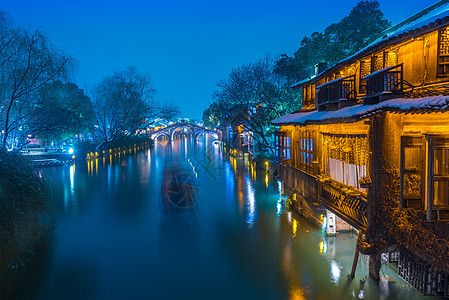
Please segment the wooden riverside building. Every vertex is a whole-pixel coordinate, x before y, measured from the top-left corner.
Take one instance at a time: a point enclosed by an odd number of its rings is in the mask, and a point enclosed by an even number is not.
[[[381,252],[398,264],[399,275],[423,293],[449,297],[449,82],[449,0],[437,3],[385,31],[384,35],[364,49],[307,79],[294,84],[292,89],[302,89],[303,109],[274,120],[272,124],[280,126],[277,138],[277,158],[280,165],[280,177],[293,191],[294,206],[299,210],[323,207],[360,231],[357,250],[370,255],[370,275],[378,278]]]

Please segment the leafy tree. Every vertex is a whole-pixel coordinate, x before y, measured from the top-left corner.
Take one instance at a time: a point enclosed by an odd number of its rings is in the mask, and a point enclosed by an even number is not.
[[[81,136],[93,131],[95,117],[94,115],[92,103],[89,97],[85,95],[83,90],[78,88],[75,83],[64,83],[58,80],[54,82],[45,84],[39,91],[38,95],[38,99],[35,112],[36,118],[34,119],[36,128],[50,124],[53,130],[49,131],[40,131],[39,137],[43,138],[60,140],[60,139],[77,137],[79,142]]]
[[[96,119],[96,131],[98,140],[103,144],[128,136],[139,134],[143,130],[149,127],[156,119],[161,118],[169,119],[175,116],[178,110],[171,105],[163,104],[162,105],[154,101],[154,91],[153,84],[148,74],[139,74],[135,67],[130,67],[125,71],[119,72],[115,72],[112,76],[104,78],[96,87],[94,91],[93,105]]]
[[[65,55],[53,47],[47,37],[41,32],[14,28],[5,13],[0,13],[0,91],[1,112],[0,119],[1,139],[0,144],[3,148],[20,149],[26,142],[27,133],[24,131],[36,120],[32,117],[36,110],[36,96],[40,88],[51,81],[67,76],[73,62],[72,58]],[[42,127],[46,131],[48,128]]]
[[[318,32],[312,33],[310,37],[304,37],[301,41],[299,47],[292,57],[284,55],[278,60],[275,71],[276,73],[284,76],[292,83],[306,77],[310,76],[312,72],[311,67],[320,62],[335,63],[355,53],[371,43],[382,34],[384,30],[391,26],[390,22],[384,18],[379,3],[375,0],[362,0],[341,20],[328,26],[322,33]]]

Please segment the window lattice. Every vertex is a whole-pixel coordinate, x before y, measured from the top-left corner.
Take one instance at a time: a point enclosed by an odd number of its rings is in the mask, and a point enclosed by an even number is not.
[[[371,73],[375,72],[384,68],[384,66],[383,55],[377,54],[379,55],[376,55],[372,56],[371,61]]]
[[[449,28],[446,28],[439,31],[439,35],[438,56],[438,76],[445,76],[449,75]]]
[[[389,51],[385,53],[385,67],[389,67],[398,65],[398,50],[392,50],[394,51]]]

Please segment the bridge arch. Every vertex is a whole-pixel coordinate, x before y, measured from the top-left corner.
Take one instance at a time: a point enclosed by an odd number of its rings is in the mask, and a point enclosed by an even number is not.
[[[167,140],[171,140],[171,136],[168,134],[164,132],[156,132],[155,134],[150,136],[151,138],[152,139],[156,141],[160,136],[166,136],[167,138]]]
[[[154,132],[150,134],[150,137],[154,140],[158,138],[158,137],[162,135],[166,135],[169,139],[169,140],[173,140],[174,134],[178,129],[188,129],[191,133],[195,140],[202,134],[210,134],[214,139],[218,139],[219,137],[218,133],[214,131],[194,124],[182,122],[179,122]]]
[[[173,130],[171,130],[171,135],[170,133],[171,139],[172,140],[173,140],[175,132],[180,129],[183,130],[181,129],[186,129],[190,130],[191,133],[194,137],[195,133],[194,129],[190,126],[184,126],[180,125],[178,126],[173,128]]]

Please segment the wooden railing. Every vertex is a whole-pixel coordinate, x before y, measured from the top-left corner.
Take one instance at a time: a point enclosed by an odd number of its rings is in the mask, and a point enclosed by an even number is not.
[[[317,87],[318,91],[318,104],[319,110],[323,110],[333,103],[338,103],[343,100],[344,101],[355,100],[356,97],[355,92],[355,74],[350,76],[344,77],[333,80]]]
[[[352,225],[358,228],[366,229],[368,223],[367,220],[367,199],[365,194],[354,188],[343,184],[329,178],[321,180],[321,190],[320,199],[322,203],[333,211],[343,219]]]
[[[368,223],[367,216],[367,198],[366,194],[350,186],[345,185],[330,178],[320,179],[313,175],[302,171],[290,166],[280,165],[280,179],[292,189],[297,192],[307,201],[316,206],[323,205],[332,211],[341,218],[353,226],[359,229],[366,229]]]
[[[382,95],[387,93],[398,94],[403,94],[403,63],[398,65],[394,66],[383,69],[370,74],[364,77],[367,83],[366,92],[366,96],[363,98],[368,98]]]

